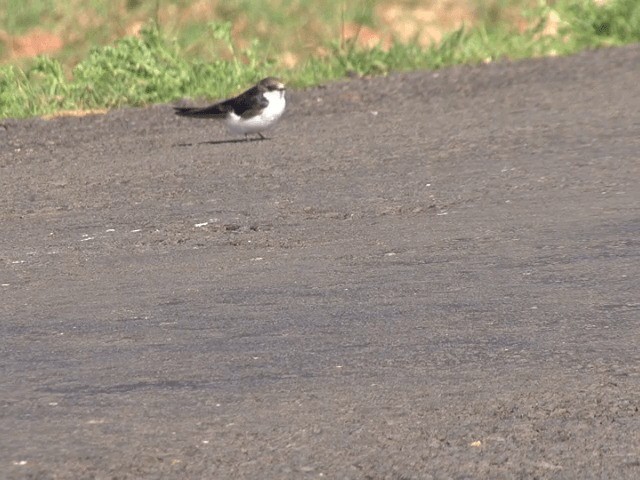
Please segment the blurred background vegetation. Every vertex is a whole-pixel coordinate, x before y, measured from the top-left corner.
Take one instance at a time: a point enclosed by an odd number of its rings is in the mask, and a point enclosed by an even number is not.
[[[305,86],[350,75],[384,74],[390,71],[424,68],[433,69],[460,63],[473,63],[547,55],[562,55],[589,48],[640,42],[640,0],[196,0],[0,0],[0,117],[21,117],[63,111],[97,109],[171,101],[183,97],[222,97],[266,75],[279,75],[295,86]]]
[[[431,41],[439,41],[445,33],[465,25],[470,27],[479,23],[494,27],[503,24],[522,28],[528,22],[524,12],[537,5],[535,0],[373,0],[356,1],[336,0],[123,0],[116,1],[96,0],[1,0],[0,5],[0,61],[21,63],[22,59],[42,53],[53,55],[69,67],[78,62],[95,46],[109,44],[122,37],[136,35],[149,20],[153,20],[166,35],[177,39],[185,54],[205,59],[224,53],[211,48],[207,28],[209,22],[231,22],[233,39],[238,48],[246,48],[255,38],[282,63],[290,67],[310,56],[327,54],[327,43],[337,39],[352,38],[359,34],[360,45],[371,46],[379,42],[387,46],[394,40],[417,41],[424,45]]]

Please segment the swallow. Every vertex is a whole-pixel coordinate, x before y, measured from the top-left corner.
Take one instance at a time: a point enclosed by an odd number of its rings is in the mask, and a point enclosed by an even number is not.
[[[259,82],[254,86],[237,96],[203,108],[193,107],[174,107],[176,115],[195,118],[208,118],[222,120],[231,134],[240,135],[244,134],[246,140],[250,134],[258,134],[261,140],[267,138],[261,133],[271,128],[278,122],[284,111],[286,104],[284,83],[273,77],[267,77]]]

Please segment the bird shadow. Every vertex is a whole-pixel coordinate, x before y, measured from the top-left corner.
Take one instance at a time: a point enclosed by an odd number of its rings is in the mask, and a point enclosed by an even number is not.
[[[227,144],[242,143],[259,142],[267,140],[271,140],[267,137],[262,138],[232,139],[223,140],[206,141],[194,143],[179,143],[172,145],[179,147],[190,147],[198,145],[216,145]]]

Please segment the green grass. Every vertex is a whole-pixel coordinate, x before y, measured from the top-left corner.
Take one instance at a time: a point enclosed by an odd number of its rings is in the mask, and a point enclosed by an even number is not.
[[[270,46],[256,40],[242,50],[232,42],[231,23],[210,23],[199,32],[199,40],[205,39],[211,54],[193,56],[184,51],[189,48],[149,22],[139,36],[122,38],[111,45],[94,48],[70,72],[66,72],[60,61],[42,56],[24,68],[14,65],[0,66],[0,117],[24,117],[54,113],[63,110],[90,110],[126,106],[137,106],[174,101],[179,98],[220,98],[268,75],[280,76],[293,86],[307,86],[351,75],[382,75],[392,71],[423,69],[436,69],[456,64],[485,62],[508,58],[515,59],[552,54],[565,55],[587,48],[626,44],[640,41],[640,3],[636,0],[617,0],[598,6],[589,0],[557,1],[552,5],[562,21],[556,34],[541,36],[550,8],[543,4],[531,13],[530,29],[521,33],[501,23],[487,22],[473,28],[461,28],[447,35],[436,45],[421,47],[416,43],[403,44],[396,41],[387,51],[381,48],[363,49],[337,38],[326,47],[330,53],[322,58],[309,57],[292,69],[285,69],[276,61]]]

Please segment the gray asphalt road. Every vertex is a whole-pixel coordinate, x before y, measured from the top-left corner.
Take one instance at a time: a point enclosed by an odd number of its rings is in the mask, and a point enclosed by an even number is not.
[[[267,142],[230,143],[223,129],[209,122],[176,118],[168,106],[115,111],[104,116],[5,122],[0,131],[0,332],[0,477],[12,479],[309,479],[640,478],[640,45],[558,58],[356,80],[289,95],[289,112]]]

